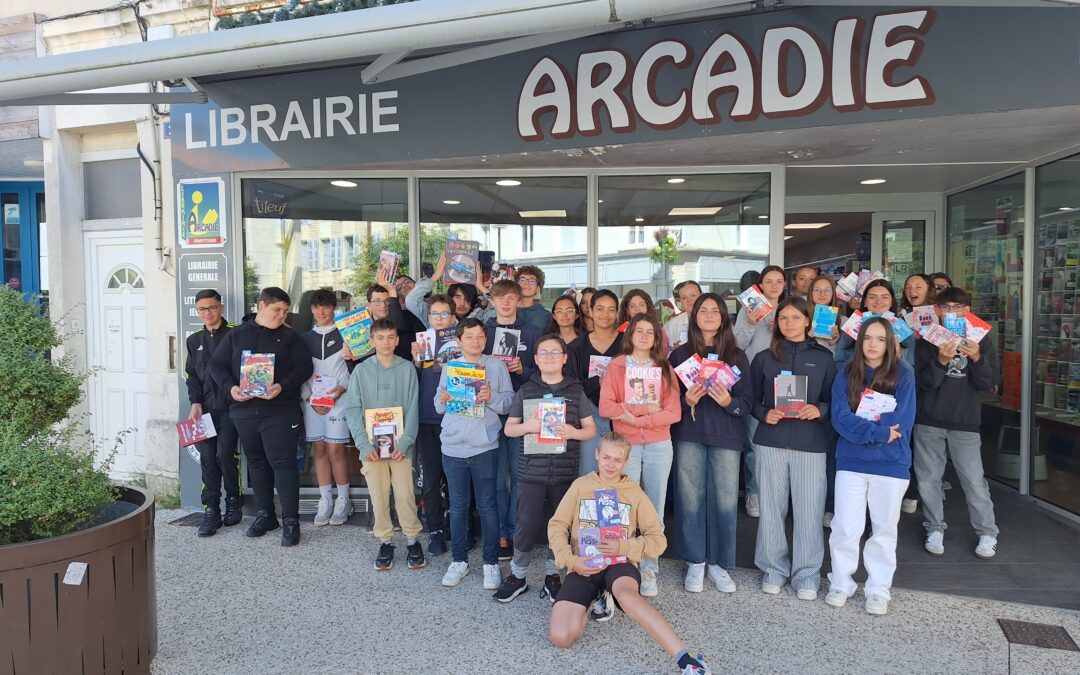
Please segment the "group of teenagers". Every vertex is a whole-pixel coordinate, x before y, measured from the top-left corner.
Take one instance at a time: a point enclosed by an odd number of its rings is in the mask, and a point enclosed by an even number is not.
[[[351,516],[347,446],[350,436],[362,460],[379,548],[373,567],[384,572],[395,565],[393,502],[411,570],[426,566],[428,556],[452,554],[441,584],[456,587],[468,573],[474,513],[479,516],[484,588],[505,604],[528,590],[527,573],[535,548],[546,549],[541,597],[553,603],[549,639],[566,648],[582,635],[589,620],[607,621],[618,607],[637,622],[688,672],[706,672],[703,658],[691,655],[663,615],[642,598],[658,594],[659,557],[667,548],[663,515],[672,484],[677,557],[686,563],[685,590],[702,593],[707,581],[722,593],[733,593],[740,476],[745,470],[745,507],[759,522],[755,555],[763,592],[777,595],[788,582],[801,600],[817,599],[825,544],[823,524],[831,529],[828,604],[839,608],[853,595],[867,510],[872,531],[864,546],[866,612],[884,615],[889,604],[900,511],[924,508],[927,552],[943,554],[943,471],[951,455],[980,541],[975,554],[992,558],[998,534],[979,453],[981,394],[998,387],[998,364],[991,337],[936,346],[913,337],[900,342],[886,317],[866,318],[855,339],[835,329],[829,338],[810,336],[814,306],[839,303],[834,282],[811,268],[796,269],[790,284],[785,270],[772,265],[743,277],[743,287],[756,283],[774,309],[756,323],[747,310],[731,314],[727,300],[687,280],[673,289],[682,311],[662,324],[650,294],[635,288],[621,298],[608,289],[563,293],[547,308],[540,302],[545,273],[534,265],[517,268],[512,279],[449,286],[445,293],[432,293],[446,260],[440,259],[431,278],[378,278],[367,292],[372,353],[353,355],[333,324],[337,295],[324,289],[310,295],[313,329],[300,335],[286,326],[291,300],[281,288],[263,289],[255,312],[236,327],[224,321],[221,297],[210,289],[195,296],[205,329],[189,337],[186,369],[193,416],[212,413],[219,437],[200,444],[205,512],[200,537],[241,521],[236,438],[244,448],[258,512],[246,535],[256,537],[282,526],[282,545],[299,543],[297,443],[311,442],[321,496],[314,526],[342,524]],[[873,280],[849,306],[874,315],[924,305],[962,316],[971,308],[968,294],[945,280],[912,275],[899,300],[888,280]],[[437,358],[426,360],[416,331],[454,329],[460,361],[483,368],[482,417],[450,413],[446,365]],[[524,414],[526,400],[562,398],[566,419],[555,429],[565,449],[559,453],[525,454],[521,437],[540,432],[540,420]],[[578,534],[601,520],[596,491],[616,491],[622,534],[599,542],[606,567],[578,547]],[[742,375],[732,387],[683,383],[673,369],[693,356],[719,358]],[[365,428],[365,410],[400,406],[405,419],[392,457],[381,458]],[[275,354],[274,384],[264,397],[248,397],[238,385],[244,352]],[[643,365],[662,369],[658,401],[647,404],[627,400],[626,369]],[[794,418],[775,405],[773,381],[782,373],[806,376],[806,402]],[[873,420],[855,414],[865,389],[895,397],[896,409]],[[317,374],[335,376],[334,406],[311,406],[311,382]],[[519,331],[517,356],[492,355],[497,327]],[[794,523],[791,544],[785,532],[789,509]],[[282,523],[275,514],[274,489],[281,503]],[[611,359],[599,373],[592,357]],[[420,493],[424,524],[417,515],[416,486]],[[418,539],[427,526],[427,555]]]

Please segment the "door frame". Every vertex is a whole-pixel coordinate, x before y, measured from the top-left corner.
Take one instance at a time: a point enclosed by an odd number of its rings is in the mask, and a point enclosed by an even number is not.
[[[40,234],[37,196],[45,192],[44,183],[40,181],[1,181],[0,186],[0,193],[18,193],[20,212],[19,234],[20,238],[20,270],[23,293],[35,295],[41,293],[40,264]],[[0,220],[0,227],[4,226]],[[6,282],[5,278],[0,283]]]
[[[933,261],[931,252],[934,247],[931,244],[937,241],[937,225],[936,212],[931,210],[919,211],[873,211],[871,222],[871,266],[873,271],[883,269],[884,229],[885,221],[902,220],[925,221],[924,236],[923,269],[933,271]]]

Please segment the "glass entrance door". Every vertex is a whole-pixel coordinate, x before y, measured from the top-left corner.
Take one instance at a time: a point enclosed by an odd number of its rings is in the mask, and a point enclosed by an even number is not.
[[[926,242],[930,240],[934,224],[934,212],[874,212],[872,222],[872,269],[880,269],[892,284],[897,293],[902,292],[905,280],[910,274],[928,273],[927,262],[927,249]]]

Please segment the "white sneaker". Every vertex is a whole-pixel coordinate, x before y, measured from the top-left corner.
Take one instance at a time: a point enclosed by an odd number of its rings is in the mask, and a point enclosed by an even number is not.
[[[333,501],[321,496],[313,523],[315,527],[321,527],[327,525],[329,522],[334,509]]]
[[[943,490],[952,490],[953,488],[952,484],[948,481],[947,480],[943,480],[942,482],[942,486]]]
[[[825,512],[823,518],[823,527],[827,529],[831,529],[831,525],[833,518],[834,514],[831,512]]]
[[[708,565],[708,577],[715,585],[718,591],[726,593],[734,593],[736,590],[736,585],[726,570],[718,565]]]
[[[781,585],[770,583],[763,581],[761,587],[762,592],[766,594],[773,595],[778,595],[782,589]]]
[[[918,508],[918,499],[908,499],[906,498],[902,500],[901,512],[905,513],[912,514],[916,512]]]
[[[642,579],[639,591],[641,596],[646,597],[654,597],[658,595],[657,574],[654,570],[642,570],[641,575]]]
[[[468,562],[461,561],[459,562],[452,562],[449,566],[441,581],[442,585],[450,587],[458,585],[469,570]]]
[[[685,590],[689,592],[698,593],[702,592],[704,588],[705,562],[698,564],[689,564],[685,578],[684,585]]]
[[[940,556],[944,553],[943,538],[943,532],[939,531],[928,533],[924,546],[925,550],[931,554]]]
[[[353,513],[354,509],[351,500],[338,498],[335,502],[333,514],[329,520],[329,524],[334,526],[346,523]]]
[[[876,595],[872,595],[867,597],[865,604],[865,609],[868,614],[880,616],[886,614],[888,610],[888,600],[882,596]]]
[[[825,603],[833,607],[840,608],[844,606],[848,598],[848,594],[838,589],[828,591],[825,599]]]
[[[816,601],[818,594],[817,590],[813,589],[801,589],[796,592],[796,595],[799,600],[810,601]]]
[[[756,518],[760,517],[759,497],[758,493],[749,493],[748,491],[745,501],[745,509],[748,516]]]
[[[492,564],[485,564],[483,567],[483,573],[484,577],[483,586],[484,590],[497,590],[501,584],[501,573],[498,565]]]
[[[975,549],[975,554],[979,557],[985,559],[989,559],[994,557],[996,553],[997,540],[996,537],[988,535],[981,535],[977,546]]]

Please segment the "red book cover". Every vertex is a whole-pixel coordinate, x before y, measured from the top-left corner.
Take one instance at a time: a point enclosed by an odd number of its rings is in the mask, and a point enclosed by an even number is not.
[[[176,427],[180,440],[182,446],[187,447],[216,436],[216,429],[210,414],[206,413],[197,418],[185,420],[177,423]]]

